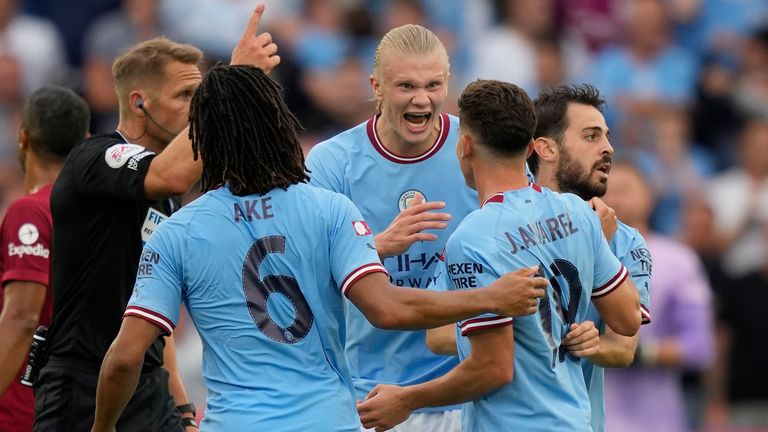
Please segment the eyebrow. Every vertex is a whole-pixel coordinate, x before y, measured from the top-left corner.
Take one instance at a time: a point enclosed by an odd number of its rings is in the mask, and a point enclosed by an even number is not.
[[[394,82],[406,82],[415,83],[421,80],[417,78],[415,79],[411,77],[409,78],[397,76],[390,79]],[[439,82],[443,82],[446,80],[446,76],[440,75],[442,76],[437,76],[425,79],[426,83]]]
[[[586,127],[581,130],[584,131],[594,131],[604,133],[607,135],[611,134],[610,133],[610,129],[606,128],[606,130],[599,126],[593,126],[589,127]]]

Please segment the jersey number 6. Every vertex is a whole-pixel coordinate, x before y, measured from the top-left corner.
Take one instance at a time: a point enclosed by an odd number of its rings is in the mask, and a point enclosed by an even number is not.
[[[297,343],[309,333],[314,319],[311,309],[301,291],[297,281],[292,277],[280,275],[269,275],[262,280],[259,274],[259,266],[267,255],[273,253],[283,254],[285,250],[285,236],[271,236],[258,239],[251,247],[245,258],[242,271],[243,287],[249,311],[251,316],[259,330],[265,335],[276,342],[291,344]],[[291,302],[295,310],[295,319],[288,327],[283,328],[270,317],[267,306],[269,295],[279,293],[287,297]]]

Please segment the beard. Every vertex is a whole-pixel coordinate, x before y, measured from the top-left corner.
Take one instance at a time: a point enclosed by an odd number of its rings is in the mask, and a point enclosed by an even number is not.
[[[598,165],[611,161],[611,157],[606,155],[600,161],[596,162],[590,170],[586,170],[566,151],[562,149],[558,166],[555,176],[558,185],[561,191],[575,194],[586,201],[594,197],[601,197],[607,192],[607,179],[593,180],[590,177]]]

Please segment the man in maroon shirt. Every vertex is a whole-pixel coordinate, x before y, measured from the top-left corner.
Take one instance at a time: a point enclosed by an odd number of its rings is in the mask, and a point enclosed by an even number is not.
[[[50,267],[52,224],[49,201],[52,186],[69,151],[86,137],[90,119],[90,113],[86,102],[70,90],[59,87],[43,87],[32,94],[24,105],[18,139],[19,152],[24,174],[24,189],[27,194],[10,205],[0,228],[0,323],[0,429],[8,432],[31,431],[34,417],[34,398],[31,388],[21,385],[18,380],[34,332],[38,325],[47,326],[51,321]]]

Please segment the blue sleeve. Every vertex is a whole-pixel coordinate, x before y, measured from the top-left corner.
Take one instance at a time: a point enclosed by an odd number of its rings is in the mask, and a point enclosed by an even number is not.
[[[334,152],[332,147],[328,142],[324,142],[317,145],[311,149],[306,160],[306,166],[310,172],[309,176],[311,185],[319,187],[339,193],[344,193],[344,178],[345,170],[342,158]]]
[[[347,294],[349,288],[365,275],[376,272],[387,273],[380,261],[375,247],[373,234],[359,211],[349,199],[339,194],[333,194],[330,204],[332,217],[329,228],[331,272],[343,294]]]
[[[184,226],[172,220],[168,220],[159,226],[156,232],[150,237],[141,254],[134,290],[128,304],[124,316],[135,316],[146,320],[158,326],[168,335],[172,334],[179,317],[179,312],[182,299],[183,275],[181,260],[183,256],[182,251],[182,243],[184,239]]]
[[[490,243],[482,244],[483,239],[473,235],[471,239],[457,231],[451,237],[446,248],[445,260],[446,274],[443,280],[449,291],[481,288],[489,285],[501,277],[488,258],[490,253],[495,255],[496,253],[492,246],[488,249]],[[513,319],[509,317],[503,317],[490,313],[486,313],[457,323],[463,337],[473,331],[512,324]]]
[[[598,216],[587,204],[582,202],[586,221],[590,228],[594,253],[594,281],[591,295],[592,299],[598,298],[608,294],[620,286],[626,279],[628,274],[627,270],[613,253],[608,243],[603,234],[601,225]]]
[[[645,239],[637,232],[630,243],[628,252],[619,258],[623,265],[627,268],[629,276],[636,288],[639,294],[642,318],[642,323],[647,324],[651,322],[650,307],[650,290],[652,266],[652,258],[647,246]]]

